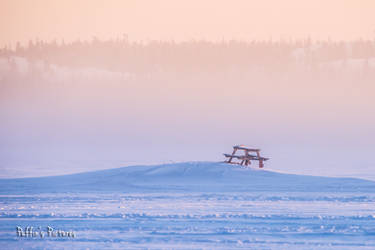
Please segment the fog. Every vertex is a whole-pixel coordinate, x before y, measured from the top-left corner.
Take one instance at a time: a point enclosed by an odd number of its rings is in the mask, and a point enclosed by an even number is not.
[[[222,153],[230,153],[232,145],[243,144],[261,148],[264,156],[272,158],[266,164],[266,168],[284,172],[336,176],[354,176],[374,179],[375,161],[371,158],[375,151],[375,120],[374,115],[375,45],[373,41],[334,42],[328,41],[313,42],[308,39],[293,42],[277,41],[255,41],[251,43],[234,41],[210,42],[206,41],[133,43],[124,38],[115,40],[100,40],[66,43],[35,41],[12,50],[3,48],[0,52],[0,157],[1,177],[34,176],[69,173],[140,164],[150,164],[185,161],[223,161]]]

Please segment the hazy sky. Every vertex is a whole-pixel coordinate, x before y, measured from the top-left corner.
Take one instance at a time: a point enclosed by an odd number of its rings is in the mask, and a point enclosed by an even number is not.
[[[94,36],[101,38],[117,37],[125,33],[133,40],[162,39],[184,40],[189,39],[207,39],[211,40],[230,39],[280,39],[298,38],[310,36],[315,39],[350,39],[366,38],[375,39],[375,0],[369,0],[239,0],[232,1],[224,0],[179,0],[158,0],[152,1],[138,0],[6,0],[0,0],[0,46],[19,41],[24,42],[36,38],[47,40],[63,38],[67,41],[77,39],[90,39]]]
[[[374,59],[352,58],[345,62],[326,62],[326,66],[308,65],[304,68],[276,64],[269,68],[276,72],[259,70],[263,64],[244,70],[240,69],[222,72],[216,66],[215,56],[206,61],[217,73],[176,75],[156,72],[125,79],[122,74],[117,78],[110,72],[103,73],[103,77],[92,72],[69,70],[57,67],[55,76],[48,73],[45,82],[36,74],[34,62],[21,58],[16,58],[17,69],[14,74],[8,58],[0,58],[0,177],[58,174],[124,166],[133,164],[199,160],[222,160],[222,153],[230,151],[232,145],[243,143],[262,148],[266,156],[272,159],[265,167],[288,172],[321,175],[349,175],[375,179],[375,161],[371,156],[375,153],[374,76]],[[94,36],[102,39],[119,37],[126,33],[132,41],[149,39],[176,40],[205,39],[209,40],[234,39],[250,40],[304,38],[342,40],[375,39],[375,0],[286,0],[282,1],[258,0],[241,1],[197,0],[182,1],[172,0],[106,0],[0,0],[0,47],[17,42],[27,43],[29,39],[62,40],[90,39]],[[189,69],[189,63],[201,60],[198,45],[194,53],[182,55],[180,64]],[[322,74],[335,63],[340,65],[340,71]],[[236,59],[236,50],[229,50],[233,55]]]

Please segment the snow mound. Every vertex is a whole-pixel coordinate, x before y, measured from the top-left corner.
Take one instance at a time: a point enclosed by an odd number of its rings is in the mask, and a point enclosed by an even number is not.
[[[267,191],[316,192],[375,192],[375,182],[352,178],[338,178],[285,174],[264,170],[243,168],[239,166],[212,162],[190,162],[149,166],[135,166],[91,172],[60,176],[30,178],[4,179],[0,180],[0,194],[48,193],[63,192],[69,193],[84,192],[149,192],[235,192]]]

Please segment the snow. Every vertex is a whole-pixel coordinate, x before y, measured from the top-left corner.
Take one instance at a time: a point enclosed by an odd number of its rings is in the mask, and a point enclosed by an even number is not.
[[[266,170],[248,169],[239,166],[212,162],[189,162],[185,163],[148,166],[136,166],[70,175],[35,178],[0,179],[0,239],[5,249],[25,248],[74,249],[161,249],[294,249],[373,249],[375,245],[375,182],[351,178],[334,178],[284,174]],[[16,226],[23,228],[29,226],[45,228],[49,226],[58,229],[76,232],[76,238],[21,238],[16,236]]]
[[[20,193],[24,194],[28,193],[65,192],[111,192],[116,191],[127,192],[168,192],[172,191],[191,192],[215,192],[219,191],[226,192],[271,191],[288,191],[292,190],[297,191],[317,191],[366,192],[374,190],[375,182],[352,178],[335,178],[285,174],[254,168],[247,168],[236,165],[212,162],[188,162],[182,163],[156,165],[136,166],[61,176],[33,178],[5,179],[0,181],[0,194]]]

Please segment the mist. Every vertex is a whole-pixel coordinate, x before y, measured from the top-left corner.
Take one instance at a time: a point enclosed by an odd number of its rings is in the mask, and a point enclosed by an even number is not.
[[[25,46],[18,44],[15,49],[3,48],[0,52],[0,155],[1,177],[35,176],[70,173],[140,164],[149,164],[188,161],[224,161],[222,154],[230,151],[233,145],[242,144],[261,148],[263,155],[271,158],[265,167],[284,172],[336,176],[356,176],[373,179],[368,173],[375,171],[375,163],[371,158],[375,148],[374,88],[375,72],[375,42],[368,40],[358,40],[350,42],[312,41],[308,39],[292,41],[264,41],[242,42],[233,40],[220,42],[200,41],[173,42],[155,41],[149,43],[129,41],[126,36],[120,39],[105,40],[95,39],[85,42],[77,41],[70,43],[31,41]]]

